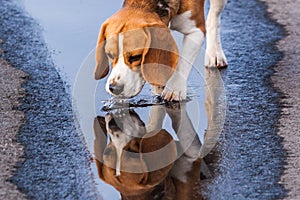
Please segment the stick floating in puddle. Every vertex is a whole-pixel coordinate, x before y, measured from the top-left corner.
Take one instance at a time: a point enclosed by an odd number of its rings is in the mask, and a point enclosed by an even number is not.
[[[102,111],[106,112],[118,109],[129,108],[147,107],[151,106],[160,105],[164,105],[168,107],[171,107],[178,106],[182,103],[186,103],[190,101],[190,99],[187,99],[180,102],[178,101],[165,101],[161,96],[157,95],[157,96],[152,97],[152,99],[132,99],[112,98],[112,99],[105,101],[106,100],[102,101],[104,104],[104,105],[101,110]]]

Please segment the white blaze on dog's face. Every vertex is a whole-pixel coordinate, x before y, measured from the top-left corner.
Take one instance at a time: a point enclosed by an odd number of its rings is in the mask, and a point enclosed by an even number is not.
[[[106,87],[107,92],[115,96],[129,98],[137,95],[142,89],[146,81],[154,86],[164,86],[172,75],[177,65],[178,59],[178,51],[176,43],[171,34],[167,26],[154,14],[141,12],[134,9],[122,9],[103,24],[100,31],[96,48],[96,56],[95,79],[101,79],[109,74],[109,62],[111,65],[111,72],[107,80]]]
[[[106,41],[105,51],[108,56],[110,61],[112,64],[112,69],[111,73],[108,78],[105,87],[107,92],[115,96],[124,97],[132,97],[137,95],[142,89],[145,83],[144,79],[141,72],[141,65],[145,48],[147,41],[147,34],[141,28],[140,30],[132,31],[121,33],[113,38]]]
[[[136,113],[134,112],[129,111],[128,113],[124,113],[119,116],[120,115],[115,115],[109,114],[105,116],[106,128],[110,136],[111,140],[115,147],[116,153],[116,167],[115,165],[116,172],[116,176],[120,176],[121,172],[121,163],[123,155],[123,152],[126,151],[125,147],[128,147],[128,144],[133,141],[137,138],[141,138],[146,134],[146,130],[145,125],[140,119]],[[138,152],[138,146],[137,146],[135,151]]]

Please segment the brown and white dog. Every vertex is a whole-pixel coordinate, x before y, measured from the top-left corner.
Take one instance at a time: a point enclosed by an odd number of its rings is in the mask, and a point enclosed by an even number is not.
[[[204,0],[125,0],[122,9],[105,21],[101,28],[96,49],[96,58],[95,79],[97,80],[105,77],[109,71],[109,62],[111,62],[112,70],[108,78],[106,85],[106,91],[115,96],[122,97],[132,97],[137,95],[141,90],[145,82],[149,82],[153,87],[153,92],[157,94],[161,94],[165,100],[181,100],[186,98],[187,84],[187,80],[193,64],[200,50],[205,37],[207,35],[207,45],[205,63],[206,66],[216,66],[220,68],[227,66],[227,61],[222,49],[220,38],[220,15],[226,3],[226,0],[210,0],[210,9],[205,23],[204,14]],[[170,29],[177,31],[185,35],[180,53],[178,53],[176,44],[170,33]]]
[[[199,157],[201,145],[199,139],[196,134],[184,109],[177,108],[177,109],[166,108],[162,106],[156,106],[152,112],[162,120],[167,112],[176,122],[172,122],[180,140],[177,145],[170,134],[165,130],[160,128],[162,121],[156,122],[152,122],[151,128],[145,125],[134,111],[130,110],[122,114],[108,114],[104,117],[97,117],[94,122],[95,140],[94,146],[95,160],[97,167],[99,177],[104,181],[117,189],[121,193],[122,199],[126,200],[133,199],[149,200],[158,199],[199,199],[192,191],[200,180],[201,159]],[[109,135],[109,143],[106,142]],[[146,131],[150,128],[150,132]]]

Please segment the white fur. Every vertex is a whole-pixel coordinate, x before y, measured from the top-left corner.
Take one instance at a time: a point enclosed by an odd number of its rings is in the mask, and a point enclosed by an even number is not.
[[[205,65],[209,67],[217,66],[218,67],[223,67],[227,65],[227,60],[222,49],[222,47],[220,37],[220,17],[222,10],[223,10],[227,0],[210,0],[210,9],[208,14],[206,23],[207,35],[207,45],[206,52]]]
[[[116,176],[120,176],[121,172],[121,159],[124,147],[133,139],[136,137],[141,137],[139,134],[145,133],[145,127],[140,126],[135,118],[130,116],[129,113],[122,116],[108,115],[105,116],[106,126],[107,129],[111,139],[116,149],[116,155],[117,153],[116,162],[116,167],[115,165],[116,172]],[[119,131],[115,131],[113,135],[111,129],[110,131],[109,126],[108,127],[109,122],[113,117],[116,122],[116,123],[122,125],[123,129]]]
[[[164,119],[166,115],[166,111],[164,107],[162,106],[152,106],[149,114],[149,118],[147,122],[147,126],[146,127],[147,133],[153,132],[157,132],[161,130],[163,126]]]
[[[175,125],[179,127],[174,129],[178,137],[180,146],[182,147],[183,153],[178,160],[176,160],[173,167],[171,171],[171,175],[182,182],[186,183],[187,179],[187,174],[192,168],[194,161],[198,159],[200,154],[201,144],[193,125],[184,105],[182,105],[180,111],[176,110],[169,110],[168,113],[172,121],[172,124],[177,124]],[[166,115],[166,108],[163,106],[153,106],[151,108],[147,125],[147,132],[157,131],[162,129],[164,120]]]
[[[204,34],[200,29],[196,27],[195,21],[190,19],[191,15],[191,10],[184,13],[173,18],[171,22],[171,28],[180,32],[184,34],[183,44],[179,60],[178,65],[175,72],[172,76],[167,83],[163,92],[164,99],[173,100],[181,100],[186,98],[187,86],[187,80],[189,76],[191,70],[196,58],[200,51],[204,38]]]
[[[108,78],[106,85],[106,91],[111,94],[116,96],[109,89],[109,85],[114,82],[118,85],[124,85],[124,89],[122,93],[118,95],[117,96],[122,97],[131,97],[135,96],[141,91],[144,84],[145,84],[145,80],[144,80],[140,71],[134,71],[130,69],[130,67],[125,64],[123,53],[123,36],[121,33],[119,36],[119,56],[118,61],[112,70],[112,71]]]

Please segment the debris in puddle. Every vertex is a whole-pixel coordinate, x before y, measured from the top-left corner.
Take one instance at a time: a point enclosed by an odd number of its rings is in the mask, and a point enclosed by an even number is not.
[[[146,98],[138,99],[128,99],[116,98],[112,98],[109,100],[105,100],[101,102],[104,104],[104,105],[101,110],[106,112],[109,111],[117,109],[122,109],[138,107],[145,107],[155,105],[160,105],[164,104],[163,98],[155,96],[151,99],[144,99]]]
[[[165,101],[160,95],[156,95],[149,99],[144,98],[140,99],[135,99],[137,98],[132,99],[116,98],[112,98],[108,100],[103,100],[102,102],[104,105],[101,110],[102,111],[106,112],[118,109],[125,109],[132,108],[145,107],[159,105],[165,105],[168,107],[174,107],[175,103],[176,105],[179,103],[185,103],[190,101],[190,99],[185,100],[180,102],[176,101],[171,101],[173,102]]]

